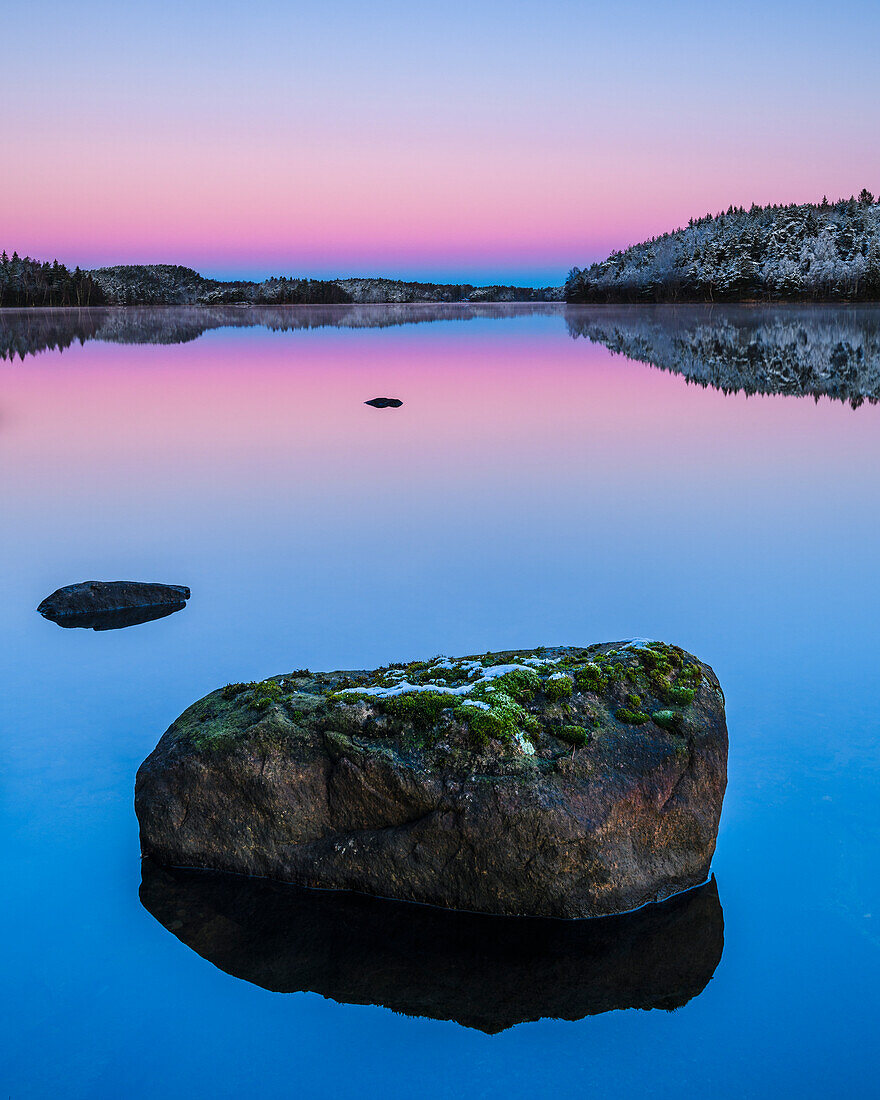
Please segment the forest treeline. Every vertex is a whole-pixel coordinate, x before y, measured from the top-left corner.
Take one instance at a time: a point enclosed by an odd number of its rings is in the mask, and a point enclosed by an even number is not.
[[[63,265],[18,258],[7,259],[4,252],[0,298],[0,306],[99,305],[145,306],[150,305],[303,305],[456,302],[536,302],[562,299],[562,287],[535,288],[505,285],[444,284],[387,279],[379,277],[328,280],[274,276],[260,282],[247,280],[224,281],[205,277],[193,269],[178,265],[120,265],[70,273]]]
[[[122,265],[96,269],[91,273],[103,291],[109,304],[132,305],[167,304],[226,305],[239,303],[261,305],[303,304],[310,305],[365,303],[394,303],[482,301],[540,301],[552,296],[561,299],[561,288],[549,288],[545,291],[525,287],[505,286],[478,287],[471,284],[445,284],[409,282],[378,277],[323,280],[274,276],[261,282],[243,281],[222,281],[206,278],[190,268],[173,265]]]
[[[614,253],[605,260],[583,269],[572,268],[565,285],[565,299],[570,302],[641,302],[779,300],[880,300],[880,206],[867,188],[857,197],[832,203],[825,199],[819,204],[731,207],[725,212],[690,221],[688,226]]]
[[[0,256],[0,307],[65,306],[84,306],[105,304],[105,298],[102,290],[89,273],[76,268],[73,272],[56,260],[52,263],[35,260],[29,257],[20,258],[15,251],[10,258],[4,250]]]
[[[248,280],[223,281],[205,277],[195,270],[179,265],[121,265],[95,269],[90,273],[103,291],[109,305],[153,305],[192,304],[215,305],[242,304],[330,304],[351,302],[351,296],[335,282],[322,280],[276,276],[259,282]]]

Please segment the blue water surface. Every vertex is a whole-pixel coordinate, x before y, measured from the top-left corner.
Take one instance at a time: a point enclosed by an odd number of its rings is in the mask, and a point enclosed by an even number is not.
[[[876,1090],[876,1025],[880,996],[880,768],[878,698],[880,408],[799,397],[724,395],[570,337],[559,311],[519,313],[382,328],[217,329],[188,344],[129,345],[96,341],[0,363],[0,460],[3,484],[0,806],[4,955],[0,1088],[11,1097],[339,1097],[784,1096],[869,1095]],[[386,661],[544,644],[581,644],[637,636],[669,639],[712,663],[725,689],[730,737],[729,783],[714,866],[726,925],[723,957],[706,989],[677,1011],[615,1011],[573,1022],[543,1019],[489,1035],[456,1024],[338,1003],[311,993],[276,994],[226,974],[186,947],[142,907],[133,775],[171,721],[190,703],[220,685],[295,669],[370,668]],[[189,584],[194,596],[180,614],[120,631],[61,630],[33,610],[53,588],[80,580],[127,577]],[[373,410],[362,402],[383,393],[404,399],[401,410]]]

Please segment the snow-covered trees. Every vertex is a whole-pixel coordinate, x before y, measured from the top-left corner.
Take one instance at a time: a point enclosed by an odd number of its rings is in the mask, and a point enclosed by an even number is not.
[[[871,192],[864,188],[858,197],[836,203],[741,208],[691,221],[688,226],[615,254],[585,269],[572,268],[565,286],[566,299],[571,302],[656,301],[723,301],[751,299],[864,300],[880,298],[880,208]]]
[[[122,265],[97,269],[90,273],[104,292],[109,303],[118,305],[167,304],[300,304],[348,303],[352,299],[336,282],[282,277],[272,277],[260,283],[246,280],[222,281],[205,277],[193,269],[178,265]]]

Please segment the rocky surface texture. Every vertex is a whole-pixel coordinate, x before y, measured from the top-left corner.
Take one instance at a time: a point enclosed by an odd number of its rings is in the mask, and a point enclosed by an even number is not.
[[[185,586],[133,581],[85,581],[58,589],[41,602],[37,610],[46,618],[68,625],[93,625],[89,623],[68,624],[68,620],[107,615],[112,619],[113,613],[139,611],[150,612],[154,610],[159,614],[147,614],[145,618],[134,617],[131,622],[122,622],[120,617],[119,625],[132,625],[134,621],[146,621],[179,609],[190,597],[190,589]]]
[[[167,865],[208,868],[480,912],[561,917],[590,917],[627,911],[704,882],[709,872],[726,782],[727,736],[722,692],[712,669],[676,647],[646,640],[602,645],[519,651],[391,666],[374,671],[315,674],[303,670],[256,683],[229,684],[190,707],[171,727],[138,772],[135,798],[143,854]]]
[[[545,1016],[572,1020],[615,1009],[676,1009],[701,992],[714,973],[723,951],[723,916],[715,881],[631,914],[588,921],[563,921],[465,914],[339,892],[317,891],[236,876],[163,868],[145,860],[140,895],[144,907],[186,945],[227,973],[277,992],[311,991],[348,1004],[379,1004],[404,1014],[446,1019],[490,1033]]]

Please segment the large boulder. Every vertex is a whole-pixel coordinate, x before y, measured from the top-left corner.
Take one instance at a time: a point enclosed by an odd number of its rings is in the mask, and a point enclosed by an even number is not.
[[[723,948],[723,915],[714,880],[659,904],[644,907],[634,913],[585,921],[509,917],[455,912],[339,891],[318,891],[239,876],[164,868],[145,859],[140,894],[144,907],[187,946],[227,973],[275,992],[311,991],[347,1004],[379,1004],[404,1014],[451,1020],[492,1034],[524,1021],[550,1017],[573,1020],[606,1011],[627,1008],[675,1010],[702,991],[717,967]]]
[[[625,912],[702,883],[709,874],[726,782],[727,739],[723,694],[712,668],[676,647],[640,640],[621,643],[509,652],[391,666],[371,672],[293,673],[256,683],[226,685],[192,706],[173,724],[138,771],[135,799],[143,854],[164,865],[205,868],[494,914],[589,917]]]

